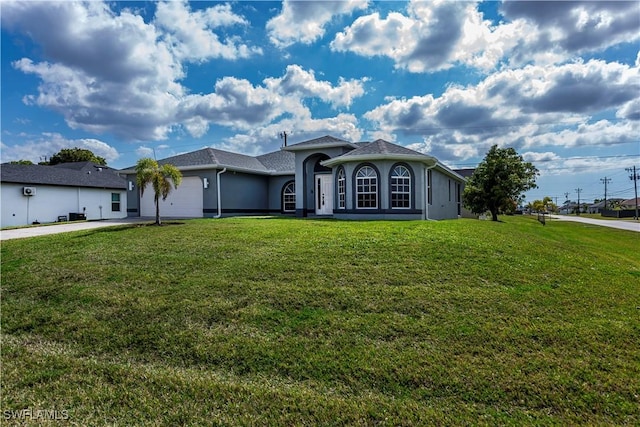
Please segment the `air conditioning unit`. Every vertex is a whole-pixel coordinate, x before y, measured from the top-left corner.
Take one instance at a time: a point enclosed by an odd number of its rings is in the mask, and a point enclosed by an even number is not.
[[[28,196],[34,196],[36,193],[36,188],[34,187],[23,187],[23,195]]]

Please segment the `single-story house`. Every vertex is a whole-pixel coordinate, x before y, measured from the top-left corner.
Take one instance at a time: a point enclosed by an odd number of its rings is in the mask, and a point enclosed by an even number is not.
[[[13,164],[5,163],[0,166],[1,196],[1,227],[27,225],[36,222],[44,223],[84,218],[91,220],[123,218],[127,217],[127,199],[126,182],[115,169],[89,162],[59,164],[54,166]]]
[[[611,198],[606,201],[606,208],[605,205],[605,201],[603,200],[597,203],[592,204],[588,206],[588,213],[595,214],[602,213],[603,210],[612,209],[612,206],[617,206],[624,199],[616,198]]]
[[[640,205],[640,198],[633,198],[629,199],[623,200],[620,203],[621,208],[624,209],[634,209],[635,211],[636,206]]]
[[[319,216],[343,219],[439,219],[458,218],[461,214],[461,196],[465,178],[432,157],[383,140],[353,143],[329,135],[284,147],[278,151],[254,157],[211,148],[207,148],[159,160],[160,164],[171,163],[183,173],[183,183],[161,203],[160,214],[166,217],[214,217],[250,214],[288,214],[300,217]],[[155,215],[153,191],[147,190],[142,198],[136,186],[135,165],[120,171],[128,181],[127,203],[129,216],[151,217]]]

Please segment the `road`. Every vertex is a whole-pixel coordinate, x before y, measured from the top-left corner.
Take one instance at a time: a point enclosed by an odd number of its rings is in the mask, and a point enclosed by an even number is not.
[[[558,220],[578,222],[588,224],[631,231],[640,232],[640,222],[631,220],[627,221],[621,220],[603,220],[590,218],[586,218],[574,215],[550,215],[550,218]]]

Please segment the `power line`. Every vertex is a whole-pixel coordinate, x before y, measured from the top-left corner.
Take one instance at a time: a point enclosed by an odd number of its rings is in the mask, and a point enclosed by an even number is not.
[[[635,199],[635,214],[634,219],[638,219],[639,217],[638,197],[637,188],[637,181],[640,180],[640,173],[636,173],[636,167],[635,165],[631,168],[625,168],[626,172],[631,172],[631,174],[629,178],[634,181]]]

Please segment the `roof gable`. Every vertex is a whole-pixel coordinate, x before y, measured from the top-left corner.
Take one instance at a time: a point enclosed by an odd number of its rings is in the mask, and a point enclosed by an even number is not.
[[[282,150],[289,151],[298,151],[303,150],[321,148],[336,147],[340,147],[357,148],[356,144],[328,135],[326,135],[321,137],[306,141],[286,146],[282,148]]]
[[[359,147],[354,150],[344,154],[341,157],[381,155],[390,155],[413,156],[431,159],[431,157],[399,145],[391,143],[381,139],[368,143]]]

